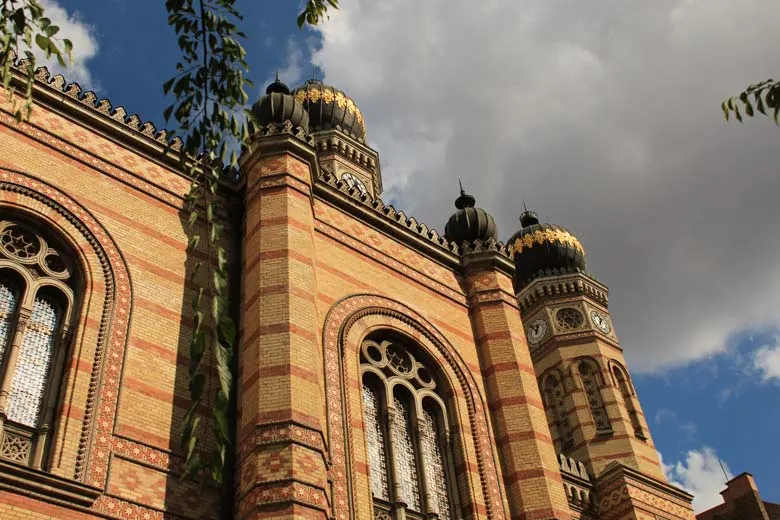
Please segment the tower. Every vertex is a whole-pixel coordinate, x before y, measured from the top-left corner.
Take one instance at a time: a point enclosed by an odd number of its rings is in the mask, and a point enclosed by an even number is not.
[[[522,227],[508,242],[515,262],[515,289],[538,382],[555,448],[562,461],[562,470],[567,470],[563,461],[583,463],[589,475],[595,478],[595,489],[602,503],[602,514],[613,489],[630,489],[651,482],[652,494],[671,502],[683,519],[693,515],[685,501],[685,495],[667,484],[644,415],[629,374],[623,353],[609,313],[607,287],[587,274],[585,251],[578,239],[564,227],[540,222],[535,212],[525,210],[520,218]]]
[[[356,187],[360,193],[375,198],[383,192],[378,153],[366,145],[366,129],[362,114],[353,100],[342,91],[315,79],[310,79],[292,92],[292,97],[305,108],[309,115],[309,129],[313,135],[320,168],[342,180],[351,188]]]

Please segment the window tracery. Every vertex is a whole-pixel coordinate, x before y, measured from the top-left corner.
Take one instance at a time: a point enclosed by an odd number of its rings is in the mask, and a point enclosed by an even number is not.
[[[9,220],[0,220],[0,458],[40,468],[53,419],[54,403],[61,373],[53,367],[61,367],[65,348],[66,323],[73,303],[72,277],[69,263],[47,239],[25,224]]]
[[[598,433],[605,433],[613,431],[611,425],[602,397],[597,375],[598,368],[592,360],[583,360],[578,365],[578,372],[587,401]]]
[[[364,417],[371,483],[374,500],[374,520],[423,519],[435,513],[440,520],[452,520],[457,502],[452,474],[445,405],[437,393],[440,389],[431,366],[419,360],[403,339],[388,336],[364,341],[361,350],[361,368],[363,375],[363,393]]]
[[[632,394],[627,378],[619,367],[615,366],[613,368],[613,373],[619,389],[621,397],[635,435],[641,439],[645,438],[644,432],[636,409],[634,405]]]
[[[546,399],[553,412],[554,421],[553,425],[558,434],[558,439],[560,443],[560,449],[557,451],[561,452],[573,445],[573,434],[564,401],[565,393],[560,378],[555,374],[549,374],[545,380],[544,389]]]

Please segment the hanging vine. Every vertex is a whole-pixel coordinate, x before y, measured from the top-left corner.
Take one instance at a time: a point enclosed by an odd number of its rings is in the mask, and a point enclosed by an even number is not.
[[[760,113],[767,116],[771,115],[776,125],[780,125],[780,81],[769,79],[749,86],[737,96],[732,97],[722,102],[721,107],[727,122],[733,111],[734,117],[740,122],[744,121],[740,105],[748,117],[753,117],[756,112]]]
[[[59,27],[52,24],[51,20],[45,17],[43,9],[37,0],[1,0],[0,5],[0,73],[2,77],[2,84],[13,104],[13,109],[17,122],[28,119],[32,109],[32,95],[36,58],[33,50],[36,46],[44,55],[47,60],[55,58],[62,67],[67,67],[65,57],[68,57],[68,62],[72,62],[72,43],[68,38],[58,38]],[[16,103],[15,89],[11,88],[12,70],[16,57],[23,57],[27,63],[24,90],[25,95],[23,104]]]
[[[224,214],[219,191],[226,171],[234,171],[238,159],[236,151],[248,142],[251,113],[246,109],[248,98],[245,88],[252,85],[247,76],[246,52],[240,42],[247,37],[236,25],[243,19],[235,6],[236,0],[165,0],[168,23],[174,30],[181,53],[175,75],[164,83],[163,91],[175,99],[163,114],[166,121],[175,120],[183,145],[179,158],[181,169],[193,179],[186,199],[189,229],[188,255],[205,248],[205,265],[199,260],[194,263],[191,276],[194,281],[204,266],[206,282],[198,288],[192,302],[193,331],[189,347],[189,405],[182,427],[181,444],[185,455],[184,478],[209,475],[217,484],[223,481],[228,447],[230,443],[229,406],[234,377],[232,367],[236,334],[236,326],[229,312],[228,286],[228,254],[222,243],[223,228],[219,216]],[[65,55],[72,62],[72,41],[57,38],[59,28],[51,23],[37,0],[0,0],[0,72],[3,85],[13,101],[16,88],[11,86],[15,56],[26,58],[24,101],[23,105],[13,104],[17,121],[27,120],[31,113],[36,60],[32,49],[35,44],[48,60],[55,59],[66,68]],[[307,0],[297,19],[298,26],[315,25],[327,18],[329,9],[338,9],[338,0]],[[210,410],[210,430],[214,443],[210,452],[202,447],[204,425],[199,411],[205,404]],[[203,226],[206,232],[205,244],[201,244]]]

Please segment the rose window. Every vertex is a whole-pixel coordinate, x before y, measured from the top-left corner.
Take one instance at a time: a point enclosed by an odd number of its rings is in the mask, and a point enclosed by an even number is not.
[[[573,308],[566,308],[559,310],[556,314],[556,321],[560,328],[566,330],[580,328],[584,322],[584,318],[581,312]]]

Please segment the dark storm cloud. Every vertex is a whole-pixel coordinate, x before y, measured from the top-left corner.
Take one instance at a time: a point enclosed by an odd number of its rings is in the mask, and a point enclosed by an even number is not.
[[[459,176],[480,205],[495,214],[504,240],[516,230],[523,199],[545,219],[566,226],[579,236],[588,253],[590,271],[611,288],[611,311],[633,369],[651,370],[692,360],[724,348],[731,334],[749,327],[780,324],[780,204],[780,131],[767,119],[753,120],[744,125],[724,124],[718,103],[750,83],[779,73],[780,49],[774,44],[780,4],[773,0],[589,0],[482,1],[464,0],[352,0],[322,28],[323,44],[312,60],[323,68],[327,81],[347,91],[358,102],[366,118],[370,140],[381,153],[387,200],[396,199],[405,212],[441,230],[452,210]]]

